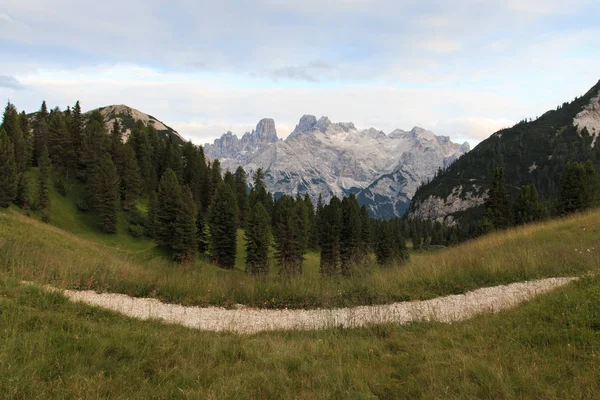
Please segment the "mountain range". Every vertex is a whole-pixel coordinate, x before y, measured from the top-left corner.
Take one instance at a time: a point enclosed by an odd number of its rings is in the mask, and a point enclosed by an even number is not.
[[[267,188],[276,195],[283,194],[308,193],[315,204],[320,195],[327,202],[333,195],[342,196],[354,193],[361,204],[365,204],[372,215],[383,218],[403,215],[407,209],[418,186],[432,178],[439,169],[446,168],[459,157],[469,151],[468,142],[461,145],[452,142],[449,137],[436,135],[430,131],[417,127],[409,131],[397,129],[388,134],[374,128],[359,130],[351,122],[333,123],[326,117],[317,118],[311,115],[303,115],[292,133],[284,141],[278,138],[274,120],[266,118],[260,121],[252,132],[247,132],[240,138],[230,132],[203,147],[207,157],[219,159],[223,169],[233,171],[240,165],[251,175],[260,167],[265,171]]]

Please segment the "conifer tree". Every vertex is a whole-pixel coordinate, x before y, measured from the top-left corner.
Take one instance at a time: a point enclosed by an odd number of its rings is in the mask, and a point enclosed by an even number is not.
[[[233,269],[235,264],[237,239],[237,204],[234,193],[230,186],[221,182],[218,186],[209,209],[210,251],[213,258],[216,264],[223,268],[229,269]]]
[[[7,208],[16,197],[17,187],[17,170],[14,153],[14,147],[4,128],[0,128],[0,207]]]
[[[360,244],[360,249],[364,258],[366,256],[371,252],[372,242],[372,233],[371,220],[368,213],[367,209],[365,205],[363,205],[360,210],[361,225]]]
[[[203,212],[201,206],[199,206],[196,221],[197,250],[200,254],[204,254],[209,248],[209,244],[208,240],[207,229]]]
[[[157,219],[159,204],[158,206],[158,201],[157,192],[153,191],[150,194],[149,204],[147,218],[147,233],[146,231],[147,236],[151,238],[155,238],[158,229],[157,224]]]
[[[516,224],[524,224],[529,223],[543,219],[547,216],[548,212],[545,206],[539,199],[537,188],[533,183],[522,187],[518,198],[514,205],[515,220]]]
[[[77,167],[80,168],[81,148],[82,148],[84,125],[81,107],[79,101],[76,101],[71,113],[71,118],[69,126],[68,125],[70,139],[73,147],[73,151],[75,155],[77,162]]]
[[[172,251],[181,239],[182,233],[182,229],[179,216],[180,210],[183,206],[181,189],[175,172],[169,168],[164,173],[160,181],[158,189],[156,219],[155,238],[158,244]]]
[[[101,218],[103,226],[103,232],[112,234],[117,232],[117,218],[119,207],[119,178],[117,169],[109,154],[105,154],[97,170],[97,207],[98,213]]]
[[[29,209],[30,205],[30,183],[28,175],[24,172],[19,174],[18,183],[17,185],[16,204],[22,208]]]
[[[151,144],[150,139],[145,126],[142,121],[137,121],[131,131],[127,144],[131,146],[136,154],[136,158],[140,171],[144,185],[145,191],[152,192],[156,186],[156,169],[153,165],[153,157],[154,150]],[[157,175],[162,177],[162,174]]]
[[[301,218],[302,211],[292,197],[285,195],[278,199],[275,214],[276,221],[273,233],[274,235],[276,252],[275,256],[280,267],[280,274],[288,276],[301,275],[302,271],[303,251],[303,231]]]
[[[17,172],[18,173],[25,171],[29,160],[26,150],[26,145],[19,118],[18,112],[15,106],[9,102],[6,107],[3,116],[3,121],[0,127],[4,130],[13,146],[14,159]]]
[[[268,274],[268,267],[269,249],[271,241],[271,236],[270,229],[271,225],[269,215],[260,202],[255,204],[248,217],[245,234],[246,244],[246,271],[254,275],[264,275]]]
[[[300,225],[299,229],[301,250],[304,255],[309,246],[311,230],[309,213],[305,202],[302,196],[298,193],[296,197],[295,202],[296,211],[298,215]]]
[[[48,128],[48,114],[46,106],[45,101],[44,101],[39,112],[36,117],[34,125],[33,136],[33,157],[34,165],[38,165],[42,152],[43,147],[48,145],[48,139],[49,135]]]
[[[129,210],[141,195],[142,191],[142,180],[140,170],[137,163],[134,151],[129,145],[122,145],[121,156],[122,154],[122,163],[119,169],[120,175],[120,192],[122,201],[122,205],[125,210]]]
[[[197,237],[196,214],[197,208],[194,202],[192,192],[188,185],[184,185],[182,192],[182,207],[179,211],[178,216],[179,224],[181,227],[181,240],[176,245],[174,249],[174,258],[178,261],[191,261],[197,248]]]
[[[564,214],[587,209],[598,204],[600,194],[600,190],[598,180],[598,176],[591,161],[577,163],[573,162],[567,163],[565,171],[561,178],[561,188],[559,198],[559,211]]]
[[[513,213],[512,215],[511,203],[505,185],[503,168],[498,168],[494,170],[494,176],[492,182],[492,186],[489,191],[488,198],[485,203],[485,207],[490,210],[491,222],[496,229],[505,229],[511,226],[513,222],[512,219]]]
[[[236,170],[234,175],[235,179],[235,189],[237,202],[238,206],[240,227],[244,227],[250,211],[247,179],[247,175],[243,168],[240,165]]]
[[[266,186],[264,180],[265,176],[264,172],[262,168],[258,168],[255,173],[253,177],[253,185],[252,189],[250,193],[249,203],[251,208],[258,202],[262,203],[268,213],[271,214],[273,210],[272,198],[270,198],[269,194],[266,189]]]
[[[387,221],[381,221],[377,223],[375,233],[375,254],[378,264],[383,265],[387,264],[391,262],[394,255],[394,246],[393,231],[389,222]]]
[[[29,122],[29,120],[24,110],[19,114],[19,122],[23,136],[25,144],[25,157],[24,155],[25,163],[25,169],[31,168],[33,157],[33,139]]]
[[[337,271],[340,255],[340,234],[342,222],[342,216],[341,203],[338,198],[334,196],[328,205],[323,206],[319,213],[319,228],[320,236],[319,240],[321,251],[320,270],[323,275],[334,275]]]
[[[313,204],[308,194],[305,195],[303,200],[308,217],[308,248],[314,250],[318,250],[318,230],[316,218],[315,209]]]
[[[39,157],[38,164],[39,169],[38,178],[38,198],[37,205],[38,209],[43,210],[47,210],[50,205],[49,190],[49,186],[48,181],[50,177],[52,164],[51,163],[47,148],[44,144],[41,150],[40,159]]]
[[[48,143],[48,149],[54,168],[64,173],[68,177],[69,170],[75,167],[76,162],[71,141],[65,121],[64,115],[57,108],[50,113],[48,124],[48,130],[49,134]]]
[[[343,275],[347,276],[351,275],[353,264],[360,262],[360,248],[362,228],[361,227],[361,221],[360,208],[355,196],[351,195],[342,199],[342,210],[340,246],[341,269]]]

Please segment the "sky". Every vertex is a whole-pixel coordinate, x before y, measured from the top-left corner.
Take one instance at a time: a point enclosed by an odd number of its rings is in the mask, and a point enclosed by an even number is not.
[[[125,104],[154,116],[197,144],[209,143],[228,130],[240,135],[252,129],[261,118],[274,118],[280,138],[289,135],[302,115],[328,116],[332,121],[354,122],[358,128],[374,127],[388,133],[397,128],[407,130],[416,125],[450,137],[457,142],[467,141],[473,146],[497,130],[526,118],[533,118],[588,91],[600,78],[600,23],[600,1],[592,0],[462,0],[458,2],[419,0],[220,0],[127,1],[3,0],[0,6],[0,98],[28,112],[38,110],[42,101],[62,109],[79,99],[84,110],[112,104]]]

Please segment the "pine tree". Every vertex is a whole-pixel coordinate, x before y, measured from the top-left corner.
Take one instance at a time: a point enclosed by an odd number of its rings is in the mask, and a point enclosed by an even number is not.
[[[363,205],[360,210],[361,226],[360,247],[363,257],[365,257],[371,252],[372,242],[372,233],[371,220],[365,205]]]
[[[271,237],[270,228],[271,224],[269,215],[261,203],[256,203],[254,207],[249,214],[245,232],[246,248],[246,271],[254,275],[264,275],[268,274],[268,267],[269,249],[271,241]]]
[[[182,234],[182,228],[179,224],[179,211],[183,205],[181,190],[176,174],[173,170],[167,168],[160,181],[158,191],[157,202],[155,237],[158,244],[166,248],[171,251],[176,244],[180,241]]]
[[[4,128],[0,128],[0,207],[7,208],[16,197],[17,187],[17,170],[14,153],[14,147]]]
[[[43,147],[48,145],[48,139],[49,135],[48,128],[48,117],[49,117],[46,106],[45,101],[42,104],[40,111],[37,115],[34,125],[33,136],[33,157],[34,165],[38,165],[42,152]]]
[[[142,191],[142,180],[140,170],[136,160],[135,153],[129,145],[122,145],[122,163],[119,169],[120,175],[120,190],[123,209],[128,210],[134,206],[141,195]]]
[[[196,214],[197,208],[194,202],[192,192],[188,185],[184,185],[182,192],[182,207],[179,211],[178,215],[179,225],[181,226],[182,236],[180,241],[176,245],[174,249],[174,258],[178,261],[191,261],[197,248],[197,237]]]
[[[19,175],[17,187],[16,204],[22,208],[29,209],[30,205],[30,196],[31,198],[30,189],[30,183],[28,174],[24,172]]]
[[[486,209],[490,209],[491,222],[496,229],[505,229],[511,226],[513,222],[512,219],[513,213],[512,215],[511,203],[505,186],[504,173],[503,168],[497,168],[494,172],[494,176],[492,182],[492,186],[489,191],[488,198],[485,203]]]
[[[302,228],[301,213],[302,211],[292,197],[285,195],[277,200],[275,215],[275,227],[273,232],[274,236],[276,249],[275,256],[280,267],[280,274],[288,276],[301,275],[302,271],[304,233]]]
[[[38,209],[43,210],[47,210],[50,205],[49,190],[49,186],[48,181],[50,177],[52,165],[50,159],[46,146],[44,145],[41,150],[40,157],[38,161],[39,172],[38,175],[38,200],[37,205]]]
[[[9,102],[6,107],[3,116],[3,121],[0,128],[4,129],[13,146],[14,158],[17,173],[25,171],[29,160],[26,150],[26,145],[21,126],[18,112],[15,106]]]
[[[215,263],[221,267],[232,270],[235,264],[237,239],[237,204],[233,190],[227,185],[221,182],[218,186],[209,209],[209,226],[211,243],[210,250]]]
[[[76,101],[71,113],[71,120],[69,126],[68,125],[70,139],[73,146],[73,153],[74,151],[77,167],[80,168],[80,162],[82,146],[84,125],[81,107],[79,101]]]
[[[352,270],[352,266],[356,263],[360,262],[360,251],[361,235],[362,231],[361,224],[360,208],[355,196],[351,195],[342,199],[342,220],[340,234],[340,253],[342,274],[346,276],[351,275]]]
[[[239,223],[241,227],[244,227],[250,211],[247,179],[247,175],[243,168],[240,165],[236,170],[234,175],[235,179],[235,190],[239,213]]]
[[[537,188],[533,183],[522,187],[518,198],[514,205],[515,220],[516,224],[524,224],[534,222],[546,218],[548,212],[545,206],[539,199]]]
[[[394,254],[394,246],[393,231],[389,222],[387,221],[382,221],[377,223],[375,231],[375,254],[378,264],[383,265],[390,263],[392,261]]]
[[[320,270],[323,275],[334,275],[337,271],[340,255],[340,234],[342,222],[342,213],[340,200],[334,196],[331,200],[329,204],[324,206],[320,212],[318,212],[319,218],[319,228],[320,236],[319,240],[321,251]]]
[[[561,178],[561,187],[558,208],[560,212],[564,214],[587,209],[596,205],[599,200],[600,192],[598,180],[598,176],[591,161],[578,163],[576,162],[567,163],[565,171]]]
[[[206,224],[201,205],[197,208],[199,208],[196,219],[196,227],[197,245],[197,249],[200,254],[204,254],[209,249],[209,245]]]
[[[117,218],[119,207],[119,179],[117,169],[109,154],[105,154],[100,164],[97,172],[98,186],[97,200],[98,202],[96,207],[102,220],[103,228],[104,233],[117,233]]]
[[[146,231],[147,236],[151,238],[155,238],[158,229],[157,227],[157,223],[158,207],[159,209],[157,193],[153,190],[150,194],[149,204],[147,218],[147,233]]]

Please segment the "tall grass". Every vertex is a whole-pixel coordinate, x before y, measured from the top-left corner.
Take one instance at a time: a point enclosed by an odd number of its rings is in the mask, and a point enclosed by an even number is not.
[[[244,336],[193,331],[184,328],[134,320],[80,304],[69,303],[62,295],[23,285],[0,274],[0,397],[13,399],[120,398],[286,399],[345,398],[420,399],[441,398],[536,399],[595,398],[600,391],[600,277],[588,278],[508,312],[477,317],[470,321],[453,325],[422,323],[405,326],[382,326],[363,329],[276,333]]]
[[[186,304],[231,306],[238,303],[267,308],[297,308],[336,307],[430,298],[449,294],[460,293],[480,287],[551,276],[570,276],[599,271],[600,265],[600,211],[583,214],[492,234],[462,245],[430,253],[414,253],[409,264],[382,268],[371,261],[350,278],[325,278],[318,273],[319,255],[311,253],[306,256],[303,276],[286,280],[273,273],[265,279],[255,279],[243,272],[243,259],[238,260],[235,270],[225,271],[200,258],[190,265],[175,265],[148,242],[142,241],[130,246],[124,241],[115,247],[103,240],[82,237],[40,222],[9,209],[0,213],[0,272],[14,279],[50,283],[60,287],[125,293],[134,296],[153,296],[165,301]]]

